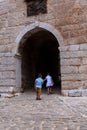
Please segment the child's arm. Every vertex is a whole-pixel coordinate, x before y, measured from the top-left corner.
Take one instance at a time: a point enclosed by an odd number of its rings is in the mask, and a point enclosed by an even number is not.
[[[44,81],[43,82],[47,80],[46,78],[42,80]]]

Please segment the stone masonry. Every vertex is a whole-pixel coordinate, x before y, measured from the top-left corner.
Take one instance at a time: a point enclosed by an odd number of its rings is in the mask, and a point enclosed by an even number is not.
[[[8,91],[9,87],[19,88],[21,83],[20,83],[19,79],[21,78],[18,67],[19,68],[20,68],[18,54],[20,58],[20,55],[18,51],[18,48],[21,41],[22,43],[30,36],[26,33],[30,31],[30,35],[32,35],[32,30],[38,31],[34,28],[39,28],[46,29],[54,35],[58,41],[59,45],[60,54],[60,58],[61,64],[60,63],[61,71],[61,87],[62,91],[65,90],[72,90],[87,89],[87,16],[87,1],[85,0],[48,0],[47,3],[47,13],[28,17],[27,14],[27,3],[23,0],[0,0],[0,92],[4,92]]]

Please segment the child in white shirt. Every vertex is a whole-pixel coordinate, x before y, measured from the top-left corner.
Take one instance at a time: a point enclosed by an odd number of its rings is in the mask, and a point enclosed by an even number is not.
[[[47,81],[46,84],[47,90],[49,95],[50,94],[52,93],[52,87],[54,83],[53,84],[53,80],[49,73],[48,73],[45,79]]]

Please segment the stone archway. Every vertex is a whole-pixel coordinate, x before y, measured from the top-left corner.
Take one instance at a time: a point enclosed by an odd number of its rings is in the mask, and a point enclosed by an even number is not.
[[[64,46],[63,37],[62,37],[60,32],[59,31],[55,29],[56,28],[51,25],[46,23],[45,23],[37,21],[36,22],[28,26],[21,31],[20,32],[15,41],[15,46],[14,46],[12,51],[16,53],[14,54],[18,53],[18,48],[21,41],[22,43],[25,42],[28,37],[32,35],[32,30],[36,31],[38,29],[36,28],[41,28],[45,29],[53,34],[59,43],[60,47],[63,46]],[[31,33],[28,33],[29,32]]]
[[[57,63],[58,60],[53,64],[55,58],[54,58],[55,56],[52,56],[54,53],[53,49],[51,50],[52,47],[50,46],[54,46],[55,43],[54,51],[56,48],[57,50],[55,54],[55,55],[59,55],[56,57],[56,59],[61,56],[59,56],[60,54],[59,53],[59,48],[58,50],[59,45],[63,45],[63,40],[59,32],[54,28],[50,25],[45,23],[35,22],[35,23],[29,26],[28,26],[21,32],[20,33],[16,39],[16,46],[15,50],[16,56],[19,55],[21,55],[17,57],[23,56],[22,57],[22,61],[21,59],[22,63],[20,65],[24,66],[27,66],[23,67],[28,69],[27,70],[24,71],[20,70],[20,73],[17,68],[17,70],[16,73],[18,73],[19,77],[19,79],[17,75],[17,79],[16,86],[20,86],[20,88],[24,86],[23,84],[23,80],[25,80],[24,83],[25,84],[29,84],[29,81],[28,83],[29,79],[24,79],[21,78],[26,77],[24,78],[28,77],[32,77],[31,78],[34,79],[36,78],[31,76],[34,75],[33,76],[37,75],[35,73],[35,71],[39,72],[44,71],[51,71],[51,73],[55,72],[56,74],[53,74],[58,76],[60,73],[60,61]],[[38,59],[33,55],[38,55],[36,56],[40,58],[41,61],[41,57],[38,56],[42,55],[45,60],[45,62],[47,62],[47,58],[45,58],[46,56],[44,58],[43,54],[45,53],[42,53],[43,49],[41,50],[40,55],[36,54],[33,54],[39,52],[38,51],[34,49],[36,48],[39,49],[44,48],[46,52],[45,51],[46,55],[48,55],[47,51],[49,50],[50,54],[50,56],[47,57],[50,57],[51,56],[52,62],[51,61],[51,60],[48,61],[52,64],[49,70],[45,70],[47,69],[43,65],[40,65],[45,69],[39,70],[37,70],[41,68],[39,66],[39,68],[34,66],[35,67],[32,67],[28,68],[26,67],[28,66],[33,66],[35,60],[36,59]],[[31,57],[29,60],[31,60],[31,65],[30,64],[30,62],[26,64],[23,63],[27,63],[25,61],[29,62],[28,61],[28,59],[24,57],[28,57],[26,56],[33,57],[34,59],[33,61]],[[30,74],[31,72],[28,72],[30,71],[32,71],[32,74],[33,75],[30,75],[24,76],[24,74],[22,73],[26,73]],[[40,36],[41,38],[42,39],[45,34],[46,39],[45,37],[44,40],[45,38],[44,43],[41,39],[40,41]],[[29,46],[34,46],[33,49],[35,50],[34,53],[32,53],[32,49],[29,48],[33,48]],[[55,81],[58,79],[56,78],[58,77],[54,76]],[[39,44],[34,44],[35,41],[39,42],[37,43]],[[20,67],[22,66],[18,67],[19,66],[18,64],[17,67],[18,68],[22,68]],[[18,78],[20,81],[22,79],[22,81],[21,83],[21,81],[19,83]],[[59,70],[54,68],[58,68],[57,67],[59,67]],[[49,44],[50,41],[53,44]],[[49,62],[48,64],[48,66],[50,66]],[[54,65],[55,63],[56,65],[55,65],[56,67],[54,67]],[[19,58],[17,58],[18,60],[19,62]],[[57,74],[56,72],[57,70],[58,72]],[[45,66],[48,68],[50,67]],[[32,40],[33,38],[34,40],[34,41]],[[56,66],[57,64],[59,66]],[[19,75],[23,74],[22,75],[22,76]],[[45,47],[48,46],[47,48]],[[18,61],[17,63],[19,64]],[[52,70],[53,67],[54,69]],[[36,41],[35,39],[36,37]],[[43,64],[43,62],[41,63]],[[26,71],[28,70],[30,70],[28,71]],[[30,79],[30,80],[30,81],[32,80]],[[27,49],[24,49],[25,48]],[[28,51],[25,51],[26,50]]]

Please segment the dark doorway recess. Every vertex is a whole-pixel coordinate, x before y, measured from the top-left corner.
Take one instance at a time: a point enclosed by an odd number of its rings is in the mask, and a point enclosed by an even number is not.
[[[22,63],[21,69],[22,71],[22,88],[26,91],[34,89],[34,83],[36,76],[37,78],[38,73],[42,73],[44,79],[47,73],[48,72],[49,72],[53,78],[54,82],[54,88],[58,89],[58,91],[61,91],[61,78],[59,81],[59,76],[61,75],[60,68],[60,53],[58,49],[59,45],[58,42],[53,34],[45,30],[40,30],[32,34],[23,45],[22,49],[21,47]]]

